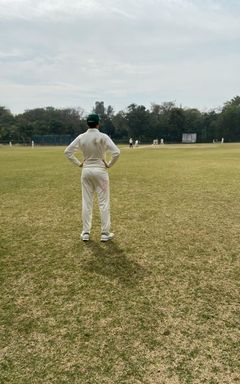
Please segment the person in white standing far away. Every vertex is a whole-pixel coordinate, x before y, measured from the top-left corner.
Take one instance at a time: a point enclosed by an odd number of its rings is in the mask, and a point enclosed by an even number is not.
[[[76,166],[83,168],[81,177],[82,193],[82,219],[83,229],[81,234],[81,238],[84,242],[89,240],[92,223],[92,213],[94,193],[97,193],[101,219],[101,241],[106,241],[111,240],[114,236],[114,234],[110,232],[110,200],[109,177],[107,170],[109,168],[119,159],[120,151],[107,134],[99,132],[100,117],[96,114],[90,114],[87,118],[88,129],[85,133],[81,134],[66,148],[64,152],[68,159],[73,162]],[[74,154],[77,150],[83,153],[84,160],[81,162],[76,158]],[[106,160],[106,152],[110,151],[112,158],[108,163]]]

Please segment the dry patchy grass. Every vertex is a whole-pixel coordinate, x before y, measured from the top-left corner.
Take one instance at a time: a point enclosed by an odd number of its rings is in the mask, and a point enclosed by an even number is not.
[[[0,148],[1,206],[1,308],[0,327],[1,361],[0,382],[14,384],[48,384],[52,383],[115,384],[231,384],[239,380],[239,297],[240,169],[240,145],[182,147],[178,147],[123,149],[119,163],[110,171],[112,215],[113,228],[117,236],[112,243],[103,244],[99,242],[99,214],[95,206],[92,239],[87,245],[79,240],[81,197],[79,186],[79,171],[64,159],[62,148]]]

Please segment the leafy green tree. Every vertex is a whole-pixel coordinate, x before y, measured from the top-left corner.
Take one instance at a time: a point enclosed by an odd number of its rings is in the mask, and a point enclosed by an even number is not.
[[[219,123],[218,125],[219,114],[214,111],[210,111],[202,114],[201,121],[202,126],[201,131],[201,138],[200,138],[202,142],[211,142],[219,136]]]
[[[176,136],[177,132],[175,125],[177,116],[174,117],[174,113],[176,116],[176,112],[171,112],[178,107],[176,107],[175,102],[171,101],[167,101],[169,102],[164,102],[160,104],[152,103],[151,108],[151,115],[154,121],[152,125],[152,134],[151,139],[159,139],[163,138],[166,141],[171,142],[177,140]]]
[[[115,115],[113,116],[112,121],[115,128],[115,130],[114,137],[119,140],[127,141],[128,139],[128,126],[126,117],[126,113],[124,111],[120,111]]]
[[[126,111],[121,111],[115,114],[114,109],[110,104],[106,109],[103,101],[96,101],[93,111],[99,114],[101,118],[101,130],[115,139],[126,142],[130,136],[141,141],[149,142],[155,139],[159,139],[163,138],[166,142],[181,142],[182,133],[197,133],[198,141],[202,142],[211,141],[215,139],[221,140],[221,136],[227,141],[240,141],[240,96],[236,96],[225,103],[222,110],[202,113],[197,109],[193,108],[184,109],[176,106],[175,102],[171,101],[164,102],[160,104],[152,103],[149,111],[145,106],[132,103],[128,106]],[[21,114],[15,116],[6,108],[0,105],[0,140],[5,142],[12,141],[26,143],[30,143],[33,136],[38,135],[68,135],[75,137],[87,129],[86,119],[84,117],[84,111],[80,108],[72,108],[58,109],[51,107],[30,109]]]
[[[114,115],[114,109],[110,104],[107,108],[106,112],[107,118],[112,119]]]
[[[199,132],[200,123],[201,119],[201,113],[199,110],[195,109],[185,109],[184,112],[185,120],[185,124],[184,129],[186,133],[192,133]]]
[[[104,101],[96,101],[95,103],[95,107],[93,108],[93,112],[99,115],[101,117],[99,118],[104,118],[105,114],[105,110]]]
[[[182,108],[172,107],[168,113],[169,118],[168,116],[169,127],[168,129],[169,133],[169,137],[171,141],[175,141],[180,142],[182,138],[182,133],[184,133],[186,120],[184,112]]]
[[[229,108],[230,107],[240,107],[240,96],[235,96],[235,97],[231,99],[231,100],[224,103],[223,111]]]
[[[31,141],[31,137],[35,135],[63,135],[67,134],[73,136],[77,136],[86,129],[86,123],[83,117],[83,110],[81,109],[65,108],[67,109],[56,109],[52,107],[48,107],[44,108],[38,108],[30,110],[26,110],[23,114],[19,114],[16,118],[17,124],[19,128],[19,134],[22,142],[27,142]]]
[[[218,119],[218,130],[219,140],[222,136],[227,141],[240,141],[240,105],[230,105],[226,108],[224,108]]]
[[[141,141],[145,141],[148,140],[149,127],[151,123],[150,118],[150,112],[142,105],[137,106],[136,104],[132,104],[128,106],[128,111],[126,115],[126,118],[128,126],[128,133],[130,138],[130,136],[137,139]]]
[[[102,124],[102,132],[105,133],[111,137],[114,137],[115,133],[115,127],[111,119],[110,118],[106,118]]]
[[[15,118],[12,114],[10,110],[3,106],[0,106],[0,141],[4,141],[7,142],[15,140],[16,136]]]

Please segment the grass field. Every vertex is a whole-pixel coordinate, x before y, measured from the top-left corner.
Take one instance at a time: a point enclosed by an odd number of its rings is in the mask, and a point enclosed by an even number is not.
[[[175,146],[135,148],[131,150],[123,146],[119,162],[110,170],[112,227],[117,237],[112,243],[100,243],[99,213],[95,204],[92,237],[90,243],[82,243],[79,236],[81,231],[81,198],[79,178],[81,171],[70,163],[63,155],[64,148],[40,148],[0,147],[1,231],[1,248],[0,383],[19,384],[76,384],[183,384],[194,383],[219,384],[239,382],[239,332],[240,328],[239,293],[240,217],[240,144]]]

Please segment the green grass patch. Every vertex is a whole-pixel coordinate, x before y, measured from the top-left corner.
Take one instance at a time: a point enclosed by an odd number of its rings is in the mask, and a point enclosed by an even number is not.
[[[117,237],[110,243],[100,243],[100,222],[98,209],[95,203],[92,235],[89,243],[80,242],[81,212],[80,169],[70,164],[59,147],[40,148],[0,147],[1,235],[0,279],[1,283],[0,339],[0,383],[16,384],[80,383],[87,384],[189,384],[193,383],[220,384],[238,382],[240,371],[238,355],[239,347],[239,325],[240,183],[240,145],[221,145],[172,146],[133,148],[122,147],[120,160],[110,171],[112,228]]]

